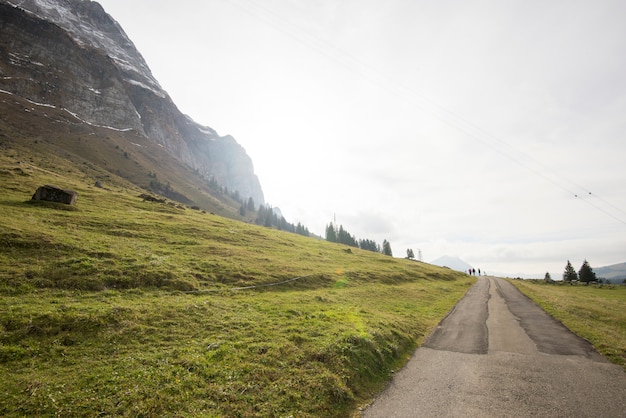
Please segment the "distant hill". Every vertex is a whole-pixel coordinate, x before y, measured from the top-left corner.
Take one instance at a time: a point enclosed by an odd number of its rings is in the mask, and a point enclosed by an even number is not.
[[[469,264],[457,257],[443,256],[431,262],[431,264],[443,267],[447,267],[454,270],[463,272],[467,272],[471,268],[473,268]]]
[[[597,277],[609,280],[613,283],[623,283],[624,280],[626,280],[626,262],[597,268],[593,269]]]

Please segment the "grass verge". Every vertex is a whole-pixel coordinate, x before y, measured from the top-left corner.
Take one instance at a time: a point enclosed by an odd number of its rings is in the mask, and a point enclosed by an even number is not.
[[[189,294],[151,290],[87,292],[45,290],[18,296],[2,297],[0,352],[0,373],[2,377],[0,412],[3,416],[61,415],[72,416],[99,414],[129,416],[349,416],[356,406],[365,402],[381,389],[394,370],[404,364],[414,349],[471,285],[470,278],[441,283],[424,281],[391,284],[365,283],[336,289],[331,286],[315,289],[282,288],[269,291],[222,292],[217,294]]]
[[[547,312],[560,321],[574,333],[590,341],[597,350],[612,362],[622,365],[626,371],[626,286],[604,285],[572,286],[559,283],[553,284],[547,284],[542,281],[533,281],[513,280],[512,283]]]

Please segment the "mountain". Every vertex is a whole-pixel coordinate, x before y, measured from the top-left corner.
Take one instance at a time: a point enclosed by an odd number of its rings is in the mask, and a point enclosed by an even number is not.
[[[608,280],[614,283],[623,283],[626,278],[626,262],[597,268],[593,269],[596,274],[596,278],[603,278]]]
[[[447,267],[454,270],[463,272],[467,272],[472,267],[464,261],[459,258],[455,257],[447,256],[443,256],[431,262],[431,264],[443,267]]]
[[[219,184],[221,188],[236,192],[242,199],[253,198],[256,204],[264,204],[264,196],[250,158],[232,136],[221,136],[211,128],[197,123],[180,111],[152,74],[144,59],[118,23],[96,2],[85,0],[0,0],[0,91],[6,111],[32,114],[19,116],[22,126],[6,113],[0,114],[4,136],[12,141],[32,139],[23,133],[33,127],[38,127],[36,137],[59,148],[54,152],[77,155],[143,187],[151,185],[154,192],[165,192],[196,204],[206,198],[196,197],[198,189],[208,190],[206,183]],[[112,146],[125,149],[121,162],[113,159],[102,161],[101,150]],[[125,167],[124,158],[134,160],[142,169]],[[65,111],[65,115],[50,116],[52,109]],[[74,145],[77,141],[83,141],[81,148]],[[53,133],[66,132],[62,137]],[[20,103],[20,99],[27,100],[27,104]]]

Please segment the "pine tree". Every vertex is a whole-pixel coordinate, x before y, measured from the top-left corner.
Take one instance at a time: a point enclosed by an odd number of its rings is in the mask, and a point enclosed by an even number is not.
[[[295,228],[295,233],[305,236],[309,236],[309,232],[307,228],[299,222],[298,223]]]
[[[272,228],[271,227],[276,224],[274,221],[274,215],[271,208],[268,208],[268,212],[267,210],[266,215],[263,226]]]
[[[247,205],[247,210],[252,212],[255,211],[255,206],[254,201],[252,197],[251,196],[248,200]]]
[[[409,248],[408,250],[407,248],[407,258],[410,259],[414,259],[415,257],[413,250]]]
[[[391,247],[389,242],[385,239],[383,242],[382,253],[385,255],[389,256],[393,256]]]
[[[591,282],[596,281],[596,275],[588,263],[586,259],[580,269],[578,274],[581,282],[583,282],[587,284]]]
[[[578,280],[578,276],[576,272],[572,266],[569,260],[568,259],[563,276],[563,280],[567,282],[570,282]]]
[[[375,241],[368,239],[361,239],[363,240],[359,240],[359,246],[361,249],[379,253],[383,252],[382,251],[380,245],[375,242]]]
[[[326,228],[326,240],[330,242],[337,242],[337,235],[333,223],[331,222]]]
[[[347,244],[347,237],[348,233],[344,230],[343,225],[340,225],[337,235],[337,242],[344,244]]]
[[[267,213],[267,209],[265,205],[260,205],[257,214],[257,218],[255,222],[258,225],[264,225],[266,219]]]

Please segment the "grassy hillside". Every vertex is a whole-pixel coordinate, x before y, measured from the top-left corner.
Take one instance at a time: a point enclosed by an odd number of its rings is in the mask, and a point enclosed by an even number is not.
[[[0,416],[92,416],[96,414],[130,416],[348,416],[375,394],[474,281],[470,277],[446,269],[385,256],[243,223],[200,211],[144,201],[136,196],[143,192],[108,171],[106,189],[92,186],[103,172],[80,159],[62,158],[53,153],[43,153],[0,139],[0,328]],[[53,184],[79,192],[76,210],[56,205],[35,204],[28,201],[38,185]],[[279,286],[240,289],[295,279]]]
[[[603,285],[595,286],[586,286],[582,285],[572,286],[562,283],[546,284],[542,281],[530,281],[516,280],[511,282],[554,317],[559,320],[573,332],[591,342],[598,351],[614,363],[623,365],[626,371],[626,286]]]

